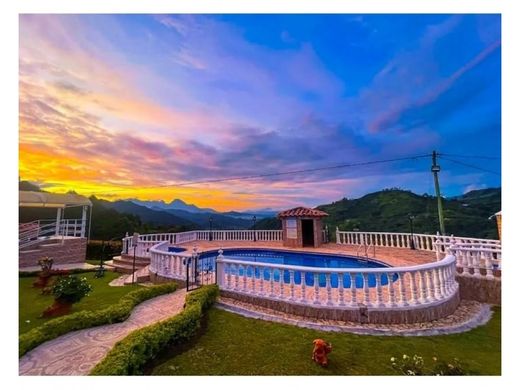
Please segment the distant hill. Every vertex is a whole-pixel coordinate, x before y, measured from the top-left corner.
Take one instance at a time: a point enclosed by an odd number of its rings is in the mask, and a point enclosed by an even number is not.
[[[165,212],[190,221],[195,224],[196,224],[202,229],[209,229],[209,218],[212,217],[212,228],[224,230],[229,229],[249,229],[252,225],[251,220],[227,216],[221,213],[193,213],[181,210],[170,209],[165,211]]]
[[[120,200],[115,202],[101,201],[104,207],[113,209],[119,212],[137,216],[144,222],[152,225],[171,226],[177,225],[195,229],[199,226],[198,225],[189,220],[169,213],[165,211],[156,210],[141,206],[129,201]]]
[[[168,203],[161,200],[157,201],[142,201],[135,199],[128,199],[128,201],[132,202],[138,205],[147,207],[148,208],[156,210],[180,210],[189,212],[194,213],[216,213],[218,212],[210,208],[200,208],[193,204],[188,204],[180,199],[175,199]]]
[[[324,218],[324,223],[328,224],[330,231],[334,231],[337,225],[342,230],[350,230],[392,232],[406,232],[410,231],[409,214],[414,216],[414,229],[415,233],[435,234],[439,229],[436,198],[427,194],[419,195],[412,192],[398,189],[390,189],[369,194],[357,199],[344,199],[328,204],[316,207],[328,213],[330,217]],[[501,188],[491,188],[489,189],[471,191],[463,195],[447,199],[443,199],[445,226],[447,234],[494,239],[498,238],[495,220],[489,220],[490,216],[501,209]],[[279,229],[281,225],[277,218],[269,218],[257,223],[257,229]]]

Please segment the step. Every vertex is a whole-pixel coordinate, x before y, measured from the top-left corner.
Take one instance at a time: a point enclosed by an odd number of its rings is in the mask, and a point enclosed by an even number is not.
[[[39,248],[35,249],[21,250],[20,249],[19,254],[35,253],[40,252],[41,252],[41,248],[37,247]]]
[[[127,266],[132,267],[133,263],[134,262],[129,262],[122,260],[116,260],[111,263],[115,266]],[[139,268],[141,268],[150,264],[149,262],[142,262],[136,261],[135,264],[136,269]]]
[[[115,264],[113,266],[115,267],[116,271],[121,273],[132,274],[133,270],[133,269],[132,265],[120,264],[119,265]],[[136,266],[136,271],[139,267]]]
[[[147,266],[137,270],[134,274],[134,279],[135,283],[140,283],[149,281],[150,276],[149,271],[149,267]],[[132,284],[132,276],[131,274],[125,279],[124,283],[125,285]]]

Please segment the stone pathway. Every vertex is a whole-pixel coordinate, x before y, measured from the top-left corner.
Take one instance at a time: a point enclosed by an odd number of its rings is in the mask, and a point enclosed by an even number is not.
[[[361,324],[353,322],[312,319],[289,314],[253,305],[229,298],[219,298],[216,307],[227,311],[247,317],[324,331],[344,332],[365,335],[400,336],[431,336],[464,332],[487,323],[492,315],[490,305],[472,301],[462,300],[456,311],[447,317],[429,322],[409,324]]]
[[[144,302],[135,307],[128,319],[121,323],[107,325],[71,332],[42,344],[29,352],[19,360],[19,375],[87,375],[96,364],[103,359],[116,342],[122,339],[132,331],[166,319],[183,310],[186,292],[184,288],[173,293],[160,296]]]

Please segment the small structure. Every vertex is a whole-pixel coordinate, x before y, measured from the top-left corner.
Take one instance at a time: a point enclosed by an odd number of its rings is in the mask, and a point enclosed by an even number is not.
[[[86,245],[90,227],[89,206],[91,215],[92,202],[86,197],[75,194],[60,194],[30,191],[19,191],[19,208],[56,209],[56,219],[41,219],[19,224],[19,267],[37,266],[39,258],[46,257],[52,257],[55,264],[75,263],[84,262],[86,254]],[[70,208],[81,208],[81,219],[65,219],[65,210]]]
[[[322,218],[328,216],[328,214],[320,210],[303,207],[298,207],[292,209],[280,212],[277,216],[282,222],[282,227],[283,245],[289,247],[319,247],[323,241],[323,229]]]

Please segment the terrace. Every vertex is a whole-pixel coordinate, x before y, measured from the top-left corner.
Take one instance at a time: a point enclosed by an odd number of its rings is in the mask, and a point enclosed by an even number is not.
[[[188,289],[211,283],[218,284],[222,297],[286,313],[308,317],[368,323],[410,323],[432,321],[448,316],[456,310],[461,299],[474,299],[491,303],[500,303],[501,257],[501,241],[463,237],[400,233],[335,231],[335,243],[327,242],[325,230],[322,236],[323,243],[317,247],[292,248],[285,245],[286,230],[245,230],[240,231],[195,231],[179,233],[141,235],[124,239],[122,256],[114,260],[114,265],[133,260],[134,255],[141,265],[140,276],[146,273],[153,282],[175,280],[186,284]],[[274,251],[278,254],[289,253],[348,256],[360,263],[353,268],[313,267],[262,261],[261,255],[250,254],[239,259],[225,255],[241,249]],[[382,264],[376,267],[363,266],[374,260]]]

